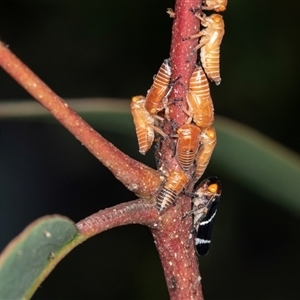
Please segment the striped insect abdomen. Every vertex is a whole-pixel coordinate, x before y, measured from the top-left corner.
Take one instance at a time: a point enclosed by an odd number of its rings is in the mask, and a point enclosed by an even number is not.
[[[171,68],[169,59],[165,59],[158,72],[154,79],[153,83],[146,97],[145,107],[147,111],[151,114],[157,114],[157,112],[164,108],[163,104],[163,100],[167,95],[170,89]]]
[[[216,132],[213,126],[204,129],[201,133],[201,147],[198,153],[196,160],[196,170],[194,176],[197,181],[203,174],[209,162],[214,149],[217,141],[216,134]]]
[[[208,52],[207,53],[206,48],[205,46],[201,48],[200,55],[201,62],[207,76],[210,80],[214,81],[217,85],[220,84],[221,80],[220,73],[220,47],[217,47],[213,49]]]
[[[177,171],[173,171],[169,176],[164,184],[157,197],[156,201],[156,205],[157,209],[160,213],[166,209],[171,205],[174,204],[175,199],[183,189],[188,182],[188,179],[185,173]]]
[[[154,138],[154,131],[153,127],[154,123],[154,120],[145,108],[144,106],[145,102],[145,97],[141,96],[136,96],[132,98],[131,107],[131,111],[136,130],[139,148],[139,153],[145,154],[150,148],[153,142]]]
[[[192,116],[195,123],[200,127],[208,127],[213,123],[214,119],[214,112],[213,103],[211,98],[209,86],[208,81],[203,70],[200,66],[197,66],[194,71],[190,79],[189,84],[189,88],[187,94],[187,100],[189,107],[189,111]]]
[[[200,143],[200,133],[201,131],[199,127],[192,124],[186,124],[182,126],[177,130],[178,136],[176,156],[182,168],[185,172],[188,172],[190,168],[194,163],[194,161],[198,151]]]
[[[217,14],[213,14],[209,16],[198,16],[201,22],[201,26],[208,27],[200,31],[199,35],[202,35],[199,44],[196,48],[197,49],[201,48],[200,53],[200,59],[205,72],[208,78],[213,81],[218,85],[219,85],[221,81],[220,72],[220,47],[225,31],[225,26],[222,15]]]

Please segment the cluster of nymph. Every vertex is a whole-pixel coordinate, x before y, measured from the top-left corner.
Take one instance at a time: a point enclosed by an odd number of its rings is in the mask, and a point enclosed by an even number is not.
[[[175,202],[176,198],[184,189],[191,179],[196,182],[203,174],[209,162],[216,143],[216,133],[213,126],[214,118],[214,110],[208,80],[213,81],[217,85],[221,83],[220,70],[220,46],[225,31],[223,17],[219,14],[214,13],[209,16],[195,12],[195,16],[200,19],[201,28],[198,34],[192,35],[187,39],[200,38],[199,43],[193,51],[199,50],[200,54],[199,65],[197,64],[191,76],[186,92],[186,99],[188,108],[183,110],[187,115],[187,120],[184,125],[177,127],[173,135],[167,135],[164,131],[162,126],[164,119],[168,119],[168,105],[171,103],[168,98],[175,82],[171,82],[172,68],[170,60],[165,59],[154,79],[153,83],[146,96],[133,96],[131,104],[131,108],[137,136],[140,153],[144,154],[150,149],[156,134],[165,139],[172,139],[175,151],[175,156],[180,167],[175,170],[163,170],[163,182],[156,198],[156,208],[160,214]],[[194,229],[197,233],[196,244],[199,255],[207,254],[210,241],[210,236],[205,239],[199,238],[200,228],[204,229],[204,225],[212,225],[216,210],[216,205],[222,192],[219,180],[215,176],[202,181],[192,195],[193,201],[193,209],[185,215],[194,214]],[[201,9],[206,10],[213,10],[220,12],[226,10],[227,0],[206,0]],[[168,8],[168,12],[171,17],[176,17],[172,10]]]

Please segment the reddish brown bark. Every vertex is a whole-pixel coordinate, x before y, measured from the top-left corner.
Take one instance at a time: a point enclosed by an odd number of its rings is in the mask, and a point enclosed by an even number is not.
[[[203,299],[200,277],[197,258],[195,254],[193,237],[190,233],[192,227],[191,218],[182,219],[183,214],[191,209],[191,198],[181,195],[176,199],[176,203],[174,207],[169,209],[161,215],[157,228],[152,229],[152,233],[161,259],[171,300]],[[170,135],[176,134],[176,129],[187,121],[187,116],[182,107],[187,108],[186,101],[186,94],[189,80],[194,69],[197,57],[193,50],[197,45],[198,39],[188,39],[189,36],[199,32],[200,25],[198,20],[193,13],[201,8],[201,2],[198,0],[177,0],[175,8],[175,17],[172,30],[172,38],[170,55],[172,70],[172,82],[175,82],[173,89],[169,97],[170,106],[169,107],[169,114],[170,120],[165,120],[164,127],[164,131]],[[174,150],[170,145],[171,141],[167,139],[162,142],[160,150],[162,164],[162,168],[168,171],[173,170],[180,170],[177,160],[174,157]]]
[[[159,177],[156,171],[145,165],[137,161],[132,159],[114,146],[105,139],[91,127],[78,115],[70,108],[66,102],[57,95],[42,81],[24,64],[0,41],[0,66],[17,81],[30,94],[38,101],[64,126],[99,160],[130,190],[140,197],[148,198],[156,190],[160,183]]]
[[[124,225],[131,224],[139,224],[149,226],[153,226],[157,220],[158,215],[157,211],[153,205],[147,203],[143,200],[136,200],[120,204],[113,207],[102,210],[84,219],[77,223],[77,227],[80,233],[87,239],[95,235],[112,228]]]

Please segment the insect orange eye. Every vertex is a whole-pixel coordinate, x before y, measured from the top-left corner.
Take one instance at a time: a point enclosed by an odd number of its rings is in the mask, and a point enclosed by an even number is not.
[[[213,17],[213,21],[217,23],[218,23],[222,21],[222,17],[221,19],[220,15],[216,15]]]
[[[202,125],[202,121],[198,121],[196,122],[197,126],[201,127]]]
[[[141,95],[132,97],[132,102],[136,103],[146,98],[143,96],[139,96]]]
[[[213,139],[215,136],[215,130],[212,128],[211,128],[207,130],[207,134],[209,137],[209,138]]]
[[[209,185],[207,189],[208,189],[208,191],[212,193],[216,193],[218,189],[218,185],[216,183],[212,183],[214,184]]]

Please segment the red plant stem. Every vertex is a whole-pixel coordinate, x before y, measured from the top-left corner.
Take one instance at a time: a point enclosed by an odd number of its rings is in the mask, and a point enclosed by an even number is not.
[[[64,126],[99,160],[130,190],[140,197],[147,197],[156,190],[160,183],[159,176],[156,171],[145,165],[129,157],[114,146],[105,139],[91,127],[78,115],[70,108],[66,102],[57,95],[42,81],[24,64],[0,41],[0,66],[9,74],[26,90],[38,101]]]
[[[153,225],[157,220],[158,214],[156,209],[153,204],[146,203],[144,200],[135,200],[129,202],[123,203],[100,211],[80,221],[76,224],[80,234],[84,236],[86,239],[91,237],[97,234],[112,228],[124,225],[131,224],[138,224],[150,226],[155,226]]]
[[[182,219],[183,212],[180,207],[180,205],[176,205],[174,209],[170,209],[162,215],[157,229],[152,229],[152,232],[161,261],[164,270],[167,286],[171,300],[183,300],[187,299],[202,300],[203,298],[201,280],[197,258],[195,252],[194,236],[191,233],[191,218]]]
[[[202,289],[197,259],[194,247],[194,239],[190,232],[192,225],[190,216],[182,220],[184,213],[190,210],[190,198],[185,196],[179,196],[174,207],[169,209],[161,215],[158,228],[151,230],[160,256],[170,297],[171,300],[203,299]],[[169,107],[169,113],[170,121],[164,122],[164,131],[171,136],[174,135],[174,128],[181,126],[186,122],[187,116],[182,108],[187,108],[186,101],[186,92],[188,88],[188,82],[195,67],[196,59],[196,54],[193,50],[197,45],[198,39],[188,39],[189,36],[199,32],[200,26],[199,21],[194,14],[195,11],[201,9],[201,0],[177,0],[175,7],[175,17],[172,30],[172,38],[170,55],[172,70],[172,75],[171,82],[175,82],[173,89],[168,99],[172,103]],[[170,141],[164,140],[160,149],[162,165],[166,170],[181,170],[175,157],[174,156],[174,151],[170,145]]]
[[[170,99],[178,99],[170,107],[170,118],[176,122],[180,126],[186,121],[187,115],[183,112],[182,107],[187,108],[186,103],[186,96],[185,98],[189,80],[195,67],[197,53],[192,50],[198,45],[198,39],[188,39],[190,36],[199,32],[200,24],[199,19],[196,18],[193,11],[199,11],[202,3],[198,0],[177,0],[175,8],[175,17],[172,29],[172,37],[170,53],[170,57],[172,69],[172,75],[171,82],[177,80],[170,95]]]

